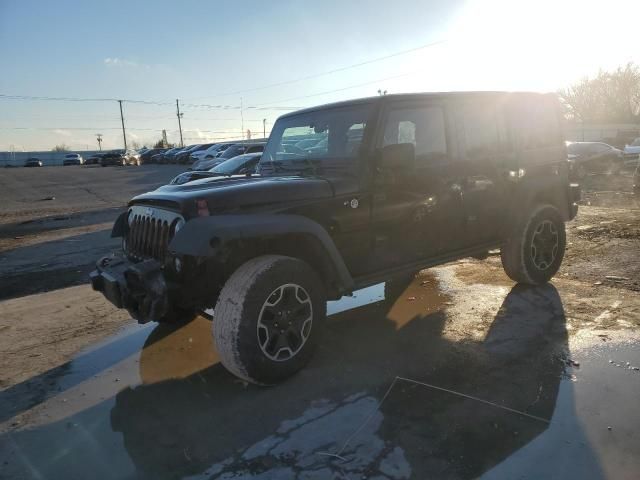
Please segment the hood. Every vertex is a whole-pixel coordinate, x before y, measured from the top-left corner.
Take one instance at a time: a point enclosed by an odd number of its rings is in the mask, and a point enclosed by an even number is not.
[[[224,161],[218,157],[212,159],[206,160],[202,159],[195,162],[192,167],[193,170],[199,170],[203,171],[208,170],[216,166]]]
[[[209,210],[213,213],[231,211],[242,209],[302,201],[330,198],[334,195],[331,183],[323,178],[294,176],[264,176],[254,175],[249,177],[244,175],[237,176],[204,178],[180,185],[165,185],[154,191],[140,195],[132,199],[130,204],[142,204],[163,206],[179,211],[188,216],[195,211],[195,201],[203,199],[208,201]]]

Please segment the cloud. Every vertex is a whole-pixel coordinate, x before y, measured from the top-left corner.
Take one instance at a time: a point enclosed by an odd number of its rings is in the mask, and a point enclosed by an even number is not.
[[[116,57],[106,57],[103,62],[106,66],[111,67],[133,67],[133,68],[141,66],[138,62],[122,58]]]
[[[70,131],[61,129],[57,129],[53,130],[53,133],[56,133],[55,134],[67,137],[71,137],[72,135],[72,133]]]

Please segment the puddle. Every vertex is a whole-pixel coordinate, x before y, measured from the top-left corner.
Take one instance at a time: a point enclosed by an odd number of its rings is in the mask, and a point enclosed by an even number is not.
[[[640,366],[639,344],[585,343],[570,354],[579,366],[567,367],[566,357],[570,348],[562,300],[554,287],[515,289],[457,283],[446,267],[418,277],[408,284],[376,285],[327,305],[330,316],[322,342],[309,365],[289,380],[271,389],[241,383],[221,366],[211,338],[211,322],[201,317],[180,328],[154,324],[135,328],[83,354],[59,370],[21,384],[1,402],[2,408],[16,402],[5,423],[21,422],[0,436],[0,461],[9,477],[42,478],[301,478],[479,478],[621,478],[640,468],[640,418],[635,411],[640,393],[640,372],[609,364],[608,359]],[[439,390],[408,382],[393,382],[397,375],[447,390]],[[533,418],[551,419],[550,425]]]

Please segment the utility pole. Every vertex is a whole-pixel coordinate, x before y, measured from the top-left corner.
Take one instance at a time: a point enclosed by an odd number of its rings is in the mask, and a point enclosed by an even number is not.
[[[266,138],[266,119],[267,118],[263,119],[263,138]]]
[[[244,141],[244,130],[243,111],[243,100],[241,96],[240,98],[240,106],[241,122],[241,126],[242,138]]]
[[[184,114],[180,113],[179,106],[179,100],[177,99],[176,98],[177,115],[179,127],[181,148],[182,147],[184,147],[182,130],[181,125],[181,119],[183,115]]]
[[[98,144],[99,144],[99,150],[102,151],[101,145],[103,138],[102,140],[102,135],[101,133],[97,133],[96,135]]]
[[[125,128],[122,105],[123,101],[124,100],[118,100],[120,109],[122,127],[124,143],[124,149],[127,150],[127,145]]]

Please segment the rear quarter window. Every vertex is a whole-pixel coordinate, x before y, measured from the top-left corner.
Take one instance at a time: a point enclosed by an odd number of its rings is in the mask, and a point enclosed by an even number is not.
[[[526,98],[520,98],[512,102],[510,110],[510,122],[522,149],[532,149],[562,146],[562,125],[558,102],[550,96],[540,96]]]

